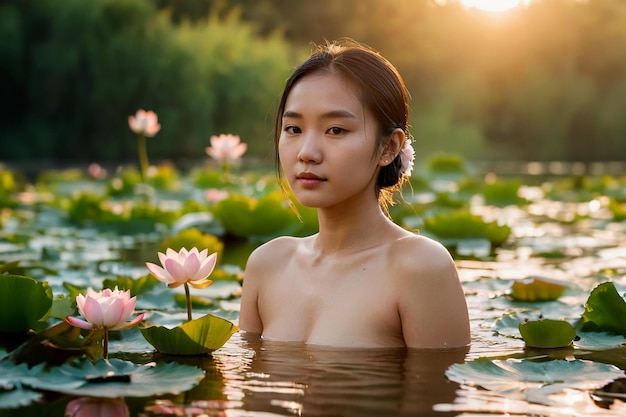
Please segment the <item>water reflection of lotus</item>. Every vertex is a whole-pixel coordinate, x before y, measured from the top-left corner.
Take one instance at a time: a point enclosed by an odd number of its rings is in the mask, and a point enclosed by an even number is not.
[[[100,416],[113,417],[129,417],[130,413],[125,401],[123,398],[106,398],[80,397],[69,402],[66,407],[65,414],[66,417],[96,417]]]

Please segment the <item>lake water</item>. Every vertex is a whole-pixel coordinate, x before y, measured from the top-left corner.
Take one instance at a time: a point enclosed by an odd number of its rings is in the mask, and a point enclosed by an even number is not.
[[[511,316],[561,318],[574,321],[581,316],[589,292],[600,283],[611,279],[622,293],[626,290],[626,224],[614,222],[599,201],[565,202],[538,199],[528,206],[499,208],[475,205],[473,210],[488,220],[496,219],[511,226],[513,234],[508,243],[494,253],[484,252],[484,242],[471,242],[460,248],[456,260],[471,316],[472,344],[468,349],[453,351],[425,351],[401,349],[337,349],[266,341],[235,334],[223,348],[206,357],[173,357],[156,359],[195,365],[204,368],[207,374],[198,386],[183,394],[140,398],[125,398],[123,403],[132,416],[183,415],[206,416],[422,416],[614,416],[626,414],[622,398],[609,401],[596,395],[597,386],[566,385],[552,392],[529,395],[529,384],[504,376],[501,384],[511,389],[485,389],[469,381],[461,384],[451,380],[446,373],[453,364],[468,363],[482,357],[499,358],[573,359],[626,366],[626,349],[621,346],[600,350],[579,345],[566,349],[535,351],[526,349],[518,333],[502,319]],[[0,242],[0,258],[25,260],[43,259],[50,268],[63,271],[60,275],[42,273],[40,278],[48,281],[55,292],[64,292],[63,282],[81,286],[100,286],[102,277],[115,275],[140,276],[146,273],[145,266],[124,259],[132,249],[143,259],[155,255],[137,241],[151,242],[150,235],[137,239],[123,239],[88,229],[78,230],[65,226],[57,213],[44,211],[29,219],[4,221],[3,236],[20,233],[32,235],[26,249],[13,243]],[[521,304],[505,296],[513,281],[530,276],[541,276],[564,281],[570,286],[558,301]],[[238,282],[219,282],[205,290],[206,296],[220,299],[215,306],[198,312],[210,312],[236,322],[239,308],[238,298],[230,296],[238,290]],[[49,394],[44,405],[36,404],[20,408],[0,410],[0,416],[61,416],[72,397]],[[111,341],[111,355],[128,354],[143,358],[150,358],[151,347],[136,332],[126,331],[121,339]],[[183,310],[172,301],[170,289],[161,288],[138,300],[137,310],[160,309],[183,315]]]

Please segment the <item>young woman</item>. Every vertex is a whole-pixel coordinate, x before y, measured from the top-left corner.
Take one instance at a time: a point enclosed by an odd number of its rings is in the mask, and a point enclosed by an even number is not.
[[[345,39],[320,48],[287,79],[277,114],[275,144],[279,177],[284,176],[298,201],[305,206],[318,208],[319,232],[307,238],[279,237],[257,248],[250,256],[245,270],[239,327],[246,332],[260,334],[266,339],[341,347],[383,347],[452,348],[466,346],[471,342],[467,306],[454,264],[447,250],[437,242],[406,230],[392,222],[385,213],[393,195],[408,177],[414,161],[408,122],[408,95],[402,79],[391,63],[370,48]]]

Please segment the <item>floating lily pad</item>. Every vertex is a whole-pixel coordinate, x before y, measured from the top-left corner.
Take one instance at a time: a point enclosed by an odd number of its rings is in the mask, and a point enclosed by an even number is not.
[[[570,346],[576,336],[576,332],[573,326],[565,320],[540,319],[542,320],[530,321],[519,324],[519,331],[527,346],[538,348],[554,348]]]
[[[504,225],[500,225],[496,221],[490,222],[485,221],[481,216],[473,214],[467,209],[461,209],[456,211],[440,213],[425,219],[424,224],[424,230],[434,235],[440,239],[449,240],[470,238],[475,239],[483,238],[489,240],[494,248],[501,245],[508,239],[511,232],[510,226]]]
[[[135,279],[128,277],[119,276],[114,279],[105,279],[103,282],[103,288],[114,288],[116,287],[121,290],[130,290],[132,296],[136,296],[144,293],[156,286],[159,282],[149,274],[147,274],[139,278]]]
[[[504,360],[490,360],[486,358],[482,358],[461,364],[453,364],[446,372],[446,376],[454,382],[471,386],[478,386],[483,388],[511,398],[531,399],[536,402],[550,404],[550,395],[566,389],[591,390],[601,387],[617,378],[624,377],[624,371],[612,365],[580,360],[553,360],[545,362],[536,362],[529,360],[508,359]]]
[[[38,392],[20,387],[17,387],[9,391],[0,391],[0,409],[13,409],[26,406],[39,401],[43,398],[42,394]]]
[[[299,225],[298,219],[286,204],[283,194],[279,192],[271,192],[257,199],[239,194],[232,194],[219,202],[213,207],[213,213],[221,223],[227,233],[237,237],[247,238],[254,237],[272,237],[295,231]]]
[[[5,362],[0,365],[0,409],[16,408],[28,405],[41,399],[42,395],[34,391],[23,388],[20,382],[25,378],[29,377],[31,372],[26,364],[22,364],[16,365],[10,362]]]
[[[36,323],[44,319],[49,313],[53,302],[52,290],[46,282],[39,282],[34,279],[28,277],[16,275],[0,275],[0,332],[24,332],[34,327]]]
[[[520,313],[513,313],[505,314],[501,317],[496,320],[493,325],[491,329],[494,332],[503,336],[516,338],[520,339],[519,325],[525,321],[525,320],[529,320],[532,316],[528,313],[518,312]]]
[[[585,310],[582,315],[583,322],[582,327],[583,330],[599,331],[606,331],[620,334],[626,336],[626,303],[617,291],[613,282],[605,282],[593,289],[585,305]]]
[[[84,360],[38,372],[22,383],[36,389],[81,396],[93,396],[106,398],[127,397],[142,397],[165,394],[175,394],[187,391],[197,385],[204,376],[204,371],[197,367],[179,364],[174,362],[140,365],[117,359],[105,360],[101,358],[94,363]]]
[[[523,279],[514,281],[508,295],[513,299],[519,301],[528,301],[532,302],[537,301],[552,301],[558,299],[563,293],[568,286],[564,283],[553,279],[534,276]]]
[[[155,325],[140,325],[140,330],[148,342],[156,348],[160,353],[175,355],[200,355],[209,353],[222,347],[239,328],[231,322],[222,318],[209,314],[197,319],[186,322],[178,326],[171,328]]]
[[[626,338],[623,336],[605,332],[577,332],[578,339],[574,342],[575,346],[581,349],[596,351],[616,349],[626,345]]]
[[[212,307],[214,304],[213,300],[210,298],[198,296],[190,296],[191,305],[193,309],[198,309]],[[186,307],[187,303],[187,298],[185,294],[175,294],[174,297],[175,303],[180,307]]]

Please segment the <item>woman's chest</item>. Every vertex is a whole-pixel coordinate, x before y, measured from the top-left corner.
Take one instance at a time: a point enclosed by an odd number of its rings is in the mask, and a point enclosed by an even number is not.
[[[403,346],[401,327],[397,306],[396,288],[393,287],[391,277],[387,276],[385,267],[371,262],[363,262],[347,266],[345,262],[323,264],[301,268],[294,262],[288,262],[285,266],[269,280],[267,285],[262,288],[259,295],[260,313],[264,329],[264,336],[271,339],[299,341],[323,345],[344,346]]]

